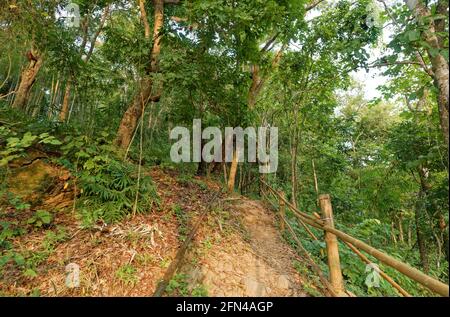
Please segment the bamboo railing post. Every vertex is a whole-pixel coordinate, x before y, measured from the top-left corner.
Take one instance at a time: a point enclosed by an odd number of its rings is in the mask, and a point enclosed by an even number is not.
[[[343,241],[351,244],[356,248],[363,251],[404,275],[427,288],[437,294],[447,297],[449,296],[449,285],[448,285],[433,277],[427,275],[406,263],[402,262],[391,256],[369,245],[364,242],[349,235],[344,232],[334,228],[334,224],[331,226],[316,214],[310,215],[297,209],[288,201],[284,199],[286,205],[298,219],[300,223],[315,240],[318,239],[309,230],[306,225],[308,225],[334,235]],[[264,180],[260,179],[262,184],[267,187],[268,192],[282,200],[283,200],[274,189],[267,184]],[[331,208],[331,201],[330,203],[330,210]]]
[[[333,234],[329,232],[325,232],[325,238],[329,270],[330,280],[331,284],[335,291],[339,296],[346,296],[340,264],[340,262],[337,237]],[[326,225],[334,228],[333,214],[330,196],[328,194],[324,194],[319,196],[319,202],[322,214],[323,219]]]
[[[283,199],[279,199],[279,210],[281,221],[280,220],[281,227],[281,231],[284,232],[285,228],[285,221],[284,223],[285,215],[285,203]],[[280,193],[279,193],[282,198],[285,198],[285,196],[284,192],[280,191]]]

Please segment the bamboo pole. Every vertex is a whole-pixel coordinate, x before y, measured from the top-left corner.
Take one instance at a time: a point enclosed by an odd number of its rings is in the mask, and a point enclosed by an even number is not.
[[[304,222],[312,226],[332,233],[345,242],[349,242],[359,249],[364,251],[377,259],[383,263],[391,267],[434,292],[440,295],[447,297],[449,296],[449,286],[434,278],[429,276],[405,263],[400,261],[357,239],[337,229],[327,226],[323,226],[315,222],[308,219],[304,219]]]
[[[287,206],[296,214],[301,218],[305,218],[310,220],[313,221],[319,222],[319,225],[323,225],[322,221],[318,221],[312,216],[306,213],[300,211],[295,207],[285,198],[279,197],[278,192],[275,190],[263,180],[260,178],[261,183],[265,185],[272,193],[284,201],[286,205]]]
[[[280,198],[279,205],[279,211],[281,219],[281,231],[284,232],[285,228],[285,220],[284,222],[285,214],[285,204],[283,200],[281,199]],[[286,197],[285,196],[284,192],[280,192],[280,196],[282,197]]]
[[[327,256],[329,271],[329,275],[331,284],[337,294],[344,296],[345,292],[340,264],[338,245],[337,239],[335,235],[329,232],[325,232],[325,239],[327,252]],[[334,228],[334,224],[332,208],[330,196],[328,194],[324,194],[319,196],[319,202],[322,213],[323,219],[326,225]]]
[[[296,242],[297,245],[304,255],[314,271],[315,271],[322,283],[333,297],[338,297],[338,294],[337,294],[332,286],[325,277],[319,266],[315,263],[310,254],[305,249],[292,228],[288,222],[287,221],[285,217],[283,217],[282,220],[287,226],[292,236]]]
[[[379,269],[378,272],[386,281],[390,284],[402,295],[406,297],[411,297],[411,295],[383,271]],[[350,243],[344,241],[345,244],[356,254],[361,258],[361,260],[367,264],[371,264],[372,263],[369,259]]]
[[[337,229],[322,225],[308,219],[304,222],[317,228],[333,233],[344,242],[349,242],[359,249],[364,251],[377,259],[383,263],[391,267],[434,292],[440,295],[447,297],[449,296],[449,286],[434,278],[429,276],[405,263],[402,262],[392,257],[349,235]]]
[[[325,225],[323,229],[333,233],[338,237],[344,241],[350,242],[358,248],[368,253],[387,265],[388,265],[422,285],[426,287],[440,295],[448,297],[449,295],[449,286],[443,283],[438,280],[433,278],[414,268],[376,249],[357,239],[350,236],[345,233]]]
[[[290,207],[291,211],[295,212],[293,208],[292,210],[292,206],[290,202],[284,197],[279,196],[277,192],[269,186],[263,181],[262,180],[262,184],[267,186],[269,190],[275,197],[276,199],[277,197],[279,198],[279,202],[284,202],[284,204]],[[313,240],[318,241],[318,239],[314,234],[303,221],[301,217],[297,217],[297,219],[306,231],[311,237]]]
[[[299,218],[309,225],[314,227],[334,234],[342,240],[350,243],[359,249],[378,259],[383,263],[391,267],[434,292],[440,295],[448,297],[449,295],[449,286],[434,278],[429,276],[405,263],[402,262],[384,253],[360,240],[357,239],[341,231],[326,225],[324,225],[322,221],[315,219],[311,219],[310,215],[305,216],[297,209],[292,206],[287,202],[286,204],[293,212]],[[268,184],[264,182],[267,187],[273,191],[274,191]]]

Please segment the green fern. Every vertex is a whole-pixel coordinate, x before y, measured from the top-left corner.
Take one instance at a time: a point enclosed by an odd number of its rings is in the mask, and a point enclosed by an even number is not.
[[[133,164],[121,161],[110,143],[102,137],[96,138],[97,142],[85,136],[66,138],[66,143],[63,147],[67,156],[75,163],[72,167],[82,190],[82,195],[78,204],[83,224],[87,226],[101,220],[110,223],[121,220],[133,210],[136,194],[138,194],[136,212],[141,213],[150,211],[155,205],[160,205],[156,189],[150,177],[142,175],[138,186],[137,167]]]

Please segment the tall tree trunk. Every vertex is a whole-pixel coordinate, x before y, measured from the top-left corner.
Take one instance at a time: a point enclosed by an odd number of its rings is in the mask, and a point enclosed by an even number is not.
[[[233,158],[231,164],[229,175],[228,184],[228,190],[229,192],[233,192],[234,191],[235,181],[238,164],[238,160],[239,152],[237,148],[233,151]]]
[[[417,244],[419,249],[419,253],[422,267],[425,273],[428,273],[429,269],[428,257],[428,253],[426,247],[425,240],[422,229],[421,220],[424,210],[424,206],[423,200],[425,199],[424,197],[424,193],[421,191],[419,195],[419,199],[418,206],[416,209],[415,214],[416,234],[417,238]]]
[[[205,176],[207,173],[208,167],[207,162],[204,161],[202,155],[200,158],[201,161],[198,164],[198,166],[196,174],[199,176]],[[205,141],[202,137],[201,139],[201,143],[200,150],[202,151],[203,148],[205,144]]]
[[[116,144],[123,149],[126,149],[130,145],[132,137],[137,126],[138,121],[142,114],[142,111],[150,100],[155,101],[159,101],[159,92],[157,96],[152,96],[153,81],[151,75],[159,71],[159,57],[161,49],[161,36],[160,32],[164,22],[164,0],[154,0],[154,16],[153,39],[153,44],[151,52],[151,60],[148,74],[141,81],[136,95],[123,116],[119,126],[116,138]]]
[[[412,248],[412,222],[411,219],[408,223],[408,228],[407,239],[408,247]]]
[[[449,102],[449,65],[445,58],[439,51],[443,49],[442,44],[443,41],[439,32],[445,32],[445,25],[441,18],[437,23],[432,19],[430,10],[420,1],[414,2],[412,1],[404,0],[407,5],[414,15],[419,24],[425,24],[425,29],[422,33],[423,40],[428,44],[427,51],[429,57],[432,65],[434,84],[438,91],[438,103],[440,118],[440,123],[443,136],[448,148],[449,145],[449,110],[448,106]],[[437,8],[438,14],[447,15],[448,5],[448,0],[439,0]]]
[[[260,77],[259,70],[259,66],[257,65],[252,65],[251,68],[252,83],[248,93],[248,108],[253,109],[256,104],[257,96],[258,95],[263,83],[262,79]]]
[[[398,225],[399,235],[399,239],[400,243],[404,243],[404,235],[403,224],[402,217],[403,219],[401,212],[398,217]]]
[[[70,105],[70,96],[71,90],[72,80],[73,79],[69,78],[66,84],[65,91],[63,99],[62,107],[59,116],[59,121],[61,122],[65,122],[68,116]]]
[[[12,106],[17,109],[22,109],[23,111],[27,104],[30,95],[31,89],[35,81],[37,75],[43,63],[43,57],[36,54],[32,54],[33,59],[31,59],[27,67],[22,71],[20,83],[15,95],[15,98]]]
[[[202,160],[199,164],[198,162],[197,175],[198,176],[204,176],[208,173],[208,164],[204,161]]]
[[[247,104],[249,109],[252,109],[256,106],[257,98],[262,89],[264,84],[268,77],[268,73],[264,74],[265,75],[261,77],[259,65],[254,64],[251,68],[252,79],[252,83],[249,89],[248,94]],[[273,59],[271,65],[273,69],[277,67],[281,59],[284,50],[287,46],[285,43],[281,48],[276,54]],[[277,37],[277,35],[272,38],[268,42],[260,52],[267,52]],[[233,178],[232,182],[234,185],[235,181]],[[231,169],[233,169],[233,165],[232,163]],[[232,181],[229,179],[229,183]],[[235,174],[232,176],[235,177]],[[231,171],[230,176],[231,178]]]
[[[145,8],[145,0],[139,0],[139,4],[141,15],[141,19],[144,25],[144,32],[145,38],[150,38],[151,33],[151,29],[149,24],[147,14]]]
[[[440,228],[444,246],[444,250],[446,257],[447,262],[449,262],[449,236],[448,225],[445,221],[444,217],[441,213],[439,216],[439,228]]]
[[[449,232],[447,227],[444,231],[443,235],[444,249],[444,250],[446,257],[447,262],[449,262]]]
[[[294,207],[297,207],[297,198],[296,200],[297,194],[297,149],[296,138],[294,137],[293,143],[291,146],[291,202]]]
[[[391,223],[391,238],[392,242],[396,245],[397,243],[397,239],[395,231],[395,225],[393,220]]]
[[[241,194],[242,194],[242,190],[243,178],[243,164],[241,164],[239,170],[239,176],[238,189]]]
[[[442,105],[448,104],[448,93],[447,95],[447,99],[445,99],[445,97],[440,90],[439,95],[439,101],[438,103],[439,107],[440,123],[443,136],[445,143],[446,141],[447,149],[449,146],[449,114],[448,110],[449,109]],[[447,87],[447,93],[448,91],[448,85]]]
[[[65,90],[63,100],[62,106],[59,115],[59,122],[65,122],[68,118],[70,108],[71,90],[74,81],[76,86],[76,78],[72,72],[69,77],[67,81]],[[90,43],[90,47],[85,59],[85,63],[88,64],[92,56],[93,52],[97,39],[101,32],[105,24],[108,15],[109,13],[110,7],[108,4],[105,8],[102,14],[99,27],[93,37]],[[80,55],[84,54],[86,47],[88,39],[89,21],[89,12],[83,20],[81,27],[83,31],[83,38],[82,43],[80,47]]]

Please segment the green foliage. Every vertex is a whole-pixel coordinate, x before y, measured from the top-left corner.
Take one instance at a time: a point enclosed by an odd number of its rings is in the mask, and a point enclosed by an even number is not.
[[[41,227],[44,225],[49,225],[51,222],[53,217],[52,216],[48,211],[42,210],[37,210],[32,217],[27,220],[27,224],[31,224],[35,226],[36,227]]]
[[[172,211],[175,215],[178,222],[178,229],[179,237],[180,241],[184,241],[186,239],[187,235],[189,232],[189,226],[188,228],[190,216],[177,204],[172,205]]]
[[[78,202],[84,225],[89,226],[99,220],[103,220],[109,223],[120,220],[133,210],[136,197],[138,194],[136,212],[141,213],[150,211],[152,207],[157,206],[159,202],[156,190],[149,176],[143,175],[137,175],[137,168],[132,164],[119,160],[117,151],[108,140],[108,133],[102,132],[95,140],[85,135],[73,136],[68,136],[64,139],[65,144],[61,147],[65,154],[65,159],[60,162],[73,170],[76,175],[81,194],[81,198]],[[139,189],[137,183],[139,177]]]
[[[187,276],[184,274],[178,273],[170,280],[168,285],[166,289],[166,291],[169,295],[173,295],[175,294],[179,296],[187,296],[189,292],[188,291],[188,287]]]
[[[62,227],[57,227],[55,231],[51,230],[45,231],[45,237],[39,249],[31,251],[25,251],[19,252],[11,248],[7,249],[0,254],[0,277],[3,267],[9,263],[21,270],[23,275],[29,278],[33,278],[37,276],[38,268],[49,256],[54,250],[57,244],[66,241],[68,237],[66,230]]]
[[[4,53],[0,57],[0,213],[6,205],[19,215],[34,209],[29,204],[8,193],[8,181],[13,165],[34,150],[50,153],[49,162],[68,168],[77,195],[75,208],[84,228],[99,222],[116,222],[131,214],[149,212],[160,205],[156,190],[146,168],[139,175],[136,161],[146,167],[158,165],[168,173],[178,171],[178,183],[187,188],[195,186],[207,192],[207,183],[194,177],[198,163],[178,164],[171,162],[168,132],[175,126],[191,126],[193,118],[202,118],[202,125],[223,128],[227,126],[271,126],[279,128],[279,164],[277,174],[267,176],[267,180],[304,211],[316,211],[318,207],[314,175],[318,180],[319,192],[331,194],[337,227],[418,268],[423,265],[416,246],[416,232],[422,231],[430,264],[430,274],[448,282],[443,246],[448,239],[448,150],[443,139],[437,102],[438,88],[430,72],[434,59],[441,57],[448,61],[448,18],[434,1],[421,1],[428,16],[416,16],[401,0],[382,6],[376,0],[341,0],[322,2],[312,11],[305,9],[314,1],[304,0],[181,1],[178,5],[165,5],[164,26],[160,32],[161,48],[157,72],[149,72],[153,39],[145,37],[139,6],[129,1],[78,1],[83,19],[80,28],[68,28],[59,17],[67,1],[16,0],[13,5],[0,3],[0,39]],[[30,278],[36,276],[38,267],[52,249],[54,236],[39,251],[19,255],[12,247],[13,239],[29,230],[52,228],[52,214],[37,209],[28,220],[28,224],[1,217],[0,230],[1,263],[15,264]],[[142,139],[136,134],[125,155],[114,146],[114,132],[140,90],[143,77],[151,79],[153,96],[162,93],[159,101],[146,103],[142,120]],[[367,287],[365,267],[345,246],[340,246],[345,279],[348,289],[361,296],[397,295],[383,280],[380,288]],[[43,57],[43,64],[33,83],[25,109],[18,111],[11,109],[23,71],[29,63],[25,53],[31,50]],[[366,101],[361,85],[352,81],[351,75],[354,71],[382,65],[388,82],[380,88],[384,98]],[[258,164],[239,164],[241,192],[256,199],[259,195]],[[179,238],[183,241],[188,233],[189,216],[177,204],[164,217],[177,217]],[[382,268],[414,295],[429,295],[426,291],[394,271]],[[306,238],[301,241],[326,271],[323,242],[309,242]],[[190,295],[184,276],[179,276],[172,282],[173,294]],[[121,279],[133,285],[135,270],[126,266],[118,270]],[[311,284],[306,286],[315,295],[317,279],[298,263],[296,268],[309,277]],[[394,238],[400,235],[399,223],[412,233],[409,241],[395,243]],[[63,124],[58,118],[66,96],[69,102],[70,115]],[[438,39],[437,46],[426,41],[430,22]],[[154,24],[152,1],[145,1],[149,25]],[[378,45],[383,57],[371,64],[373,46]],[[388,44],[381,43],[381,31],[392,29]],[[301,226],[291,219],[292,225],[302,238],[306,237]],[[102,16],[107,6],[106,24],[102,25]],[[254,106],[249,97],[255,87]],[[170,261],[165,258],[160,264],[165,267]],[[170,17],[185,17],[179,22]],[[286,236],[293,246],[293,237]]]
[[[25,231],[24,228],[20,227],[18,221],[1,221],[0,224],[0,247],[3,249],[7,250],[11,248],[12,246],[10,240],[15,237],[24,234]]]
[[[126,285],[133,286],[138,282],[137,271],[131,264],[126,264],[119,267],[115,274],[118,279]]]
[[[44,150],[57,150],[62,152],[64,156],[55,161],[68,169],[76,178],[76,185],[82,196],[77,201],[78,210],[85,226],[89,226],[100,220],[110,223],[121,219],[133,211],[137,194],[136,213],[148,212],[159,204],[159,199],[154,186],[150,177],[144,174],[138,175],[136,165],[123,160],[119,158],[120,153],[112,143],[110,133],[102,131],[91,136],[81,133],[76,129],[60,127],[42,133],[46,126],[34,119],[22,124],[14,112],[7,112],[6,115],[11,127],[5,126],[0,127],[0,136],[5,139],[6,143],[0,142],[0,148],[2,156],[2,162],[6,164],[16,158],[26,155],[26,149],[37,146],[45,146]],[[32,217],[30,221],[38,226],[46,223],[48,217],[40,217],[40,211],[36,217]],[[36,130],[38,134],[29,131]],[[54,135],[58,135],[62,142]]]
[[[168,285],[166,291],[169,296],[182,296],[187,297],[185,296],[198,297],[207,297],[208,293],[206,289],[203,285],[197,285],[194,287],[190,287],[188,281],[188,275],[183,273],[179,273],[174,275],[174,277],[170,280]]]
[[[22,136],[18,136],[16,132],[5,126],[0,126],[0,139],[6,139],[7,143],[3,146],[0,142],[0,153],[1,157],[0,164],[0,168],[6,165],[10,162],[17,158],[22,157],[27,149],[38,144],[51,145],[61,145],[62,143],[57,139],[53,136],[49,135],[49,133],[43,133],[38,135],[34,135],[29,131],[25,132]]]

